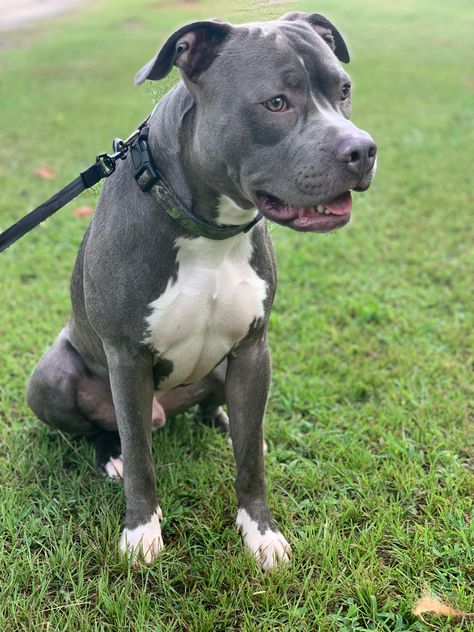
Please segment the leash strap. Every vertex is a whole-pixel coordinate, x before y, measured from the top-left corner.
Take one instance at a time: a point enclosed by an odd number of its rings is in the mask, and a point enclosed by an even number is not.
[[[0,235],[0,252],[2,252],[32,229],[45,220],[85,190],[91,187],[102,179],[109,176],[115,169],[115,159],[111,156],[105,154],[97,157],[96,163],[92,165],[82,173],[74,180],[59,191],[45,202],[26,215],[2,233]]]
[[[118,159],[125,159],[127,152],[137,139],[149,120],[148,116],[125,141],[115,137],[113,144],[113,154],[102,153],[96,156],[96,162],[85,170],[75,179],[50,198],[0,234],[0,253],[10,246],[85,190],[90,188],[103,179],[110,176],[115,170]]]

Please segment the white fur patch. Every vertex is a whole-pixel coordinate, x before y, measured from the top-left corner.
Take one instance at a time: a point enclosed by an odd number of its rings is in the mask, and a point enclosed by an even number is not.
[[[152,312],[148,318],[149,336],[146,340],[156,351],[159,357],[173,362],[173,372],[159,384],[160,391],[166,391],[179,385],[193,383],[204,377],[246,336],[253,321],[264,317],[264,302],[266,295],[266,285],[250,265],[252,246],[249,236],[244,233],[225,240],[216,241],[201,237],[192,239],[180,238],[176,239],[178,271],[176,280],[170,279],[164,293],[150,305]]]
[[[111,457],[105,466],[105,470],[108,478],[116,480],[123,480],[123,460],[122,455],[117,456],[119,457],[113,458]]]
[[[232,199],[222,194],[219,200],[217,223],[221,224],[234,225],[249,223],[256,217],[257,213],[256,208],[248,209],[241,209]]]
[[[160,522],[163,518],[161,509],[158,505],[156,510],[148,523],[139,526],[134,529],[124,529],[120,539],[120,546],[122,553],[130,557],[134,564],[140,559],[147,563],[149,563],[155,560],[159,552],[164,546],[161,533],[161,527]]]
[[[255,556],[263,570],[268,570],[281,563],[288,563],[291,550],[289,544],[280,532],[268,529],[262,534],[258,527],[258,523],[253,520],[244,508],[239,508],[236,520],[236,525],[237,529],[242,535],[245,544]]]

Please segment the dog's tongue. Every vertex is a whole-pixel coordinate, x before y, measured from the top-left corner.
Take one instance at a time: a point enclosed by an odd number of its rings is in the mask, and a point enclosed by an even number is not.
[[[348,191],[341,195],[330,201],[325,202],[324,205],[330,212],[336,215],[343,215],[347,213],[351,210],[352,206],[352,200],[350,191]]]

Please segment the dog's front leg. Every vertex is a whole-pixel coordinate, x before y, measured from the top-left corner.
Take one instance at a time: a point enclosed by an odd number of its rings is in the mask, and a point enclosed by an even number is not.
[[[129,350],[106,349],[110,380],[122,448],[126,505],[125,527],[121,535],[120,544],[123,553],[129,555],[133,562],[140,558],[147,562],[153,561],[163,546],[160,523],[162,516],[161,509],[157,503],[154,471],[151,450],[151,433],[152,405],[154,390],[152,367],[152,360],[149,354],[131,354]]]
[[[246,545],[256,557],[264,570],[272,568],[275,564],[288,561],[290,552],[289,544],[280,532],[274,522],[267,505],[264,465],[263,430],[263,420],[271,376],[270,358],[265,336],[259,342],[243,347],[229,356],[226,378],[226,399],[228,407],[232,442],[237,468],[236,488],[239,505],[236,523],[237,529],[241,532]]]

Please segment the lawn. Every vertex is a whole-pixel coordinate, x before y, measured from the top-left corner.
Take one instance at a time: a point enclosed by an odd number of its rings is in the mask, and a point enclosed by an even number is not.
[[[355,85],[353,121],[373,135],[379,147],[379,168],[373,187],[355,197],[353,223],[333,235],[297,234],[276,226],[272,230],[279,263],[279,288],[270,328],[274,378],[266,419],[266,436],[271,448],[266,460],[270,505],[294,552],[289,567],[264,575],[245,554],[235,528],[234,457],[223,439],[187,415],[171,421],[153,437],[156,472],[164,515],[165,550],[155,565],[131,570],[116,552],[125,502],[121,486],[100,480],[94,471],[90,449],[84,442],[57,434],[36,420],[25,404],[25,381],[43,351],[49,346],[69,315],[69,279],[77,247],[90,219],[76,217],[73,209],[96,202],[97,190],[85,194],[1,255],[0,469],[2,537],[0,541],[0,630],[262,631],[465,630],[474,624],[466,618],[454,622],[428,615],[419,620],[410,611],[425,589],[461,611],[474,611],[473,419],[472,399],[473,333],[472,77],[472,8],[469,0],[450,3],[427,0],[318,1],[290,5],[328,15],[346,35],[353,60],[349,67]],[[6,36],[0,56],[0,227],[4,228],[76,176],[116,136],[126,136],[177,77],[137,89],[132,82],[135,73],[176,26],[196,18],[218,16],[240,22],[284,13],[286,7],[239,3],[232,11],[217,2],[89,1],[73,13]],[[58,174],[52,181],[36,176],[35,169],[46,166]]]

